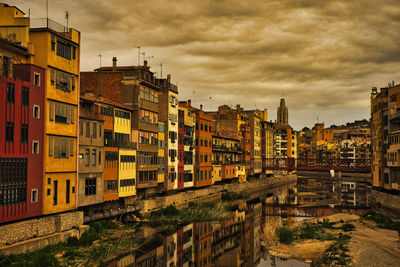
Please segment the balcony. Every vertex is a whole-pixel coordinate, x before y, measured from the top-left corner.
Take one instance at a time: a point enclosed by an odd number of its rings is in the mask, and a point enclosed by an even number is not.
[[[135,142],[120,141],[113,139],[106,139],[105,137],[104,142],[104,146],[107,147],[115,147],[124,148],[128,148],[136,150],[137,148],[137,143]]]
[[[237,146],[229,147],[225,145],[221,145],[213,144],[211,149],[218,150],[226,152],[236,152],[240,153],[242,152],[242,148],[239,146]]]

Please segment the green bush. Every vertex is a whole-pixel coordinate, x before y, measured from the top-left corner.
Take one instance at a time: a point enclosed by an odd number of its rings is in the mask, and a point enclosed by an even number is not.
[[[285,226],[277,228],[275,233],[278,238],[280,243],[287,244],[291,244],[295,239],[295,230]]]
[[[79,241],[77,237],[73,236],[74,237],[69,237],[67,241],[67,245],[70,246],[77,246],[79,245]]]
[[[373,211],[370,211],[362,216],[363,219],[374,221],[377,225],[378,227],[391,230],[394,230],[398,232],[400,237],[400,222],[393,221],[393,220],[391,217],[380,214]]]
[[[340,227],[343,231],[348,232],[352,231],[356,228],[355,227],[354,225],[349,223],[346,223],[344,224]]]

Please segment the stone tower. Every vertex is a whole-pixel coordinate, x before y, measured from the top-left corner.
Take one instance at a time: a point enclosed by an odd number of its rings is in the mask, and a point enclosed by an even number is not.
[[[288,125],[288,108],[287,108],[285,103],[285,99],[281,99],[280,101],[280,105],[277,110],[277,123],[280,124],[284,125]]]

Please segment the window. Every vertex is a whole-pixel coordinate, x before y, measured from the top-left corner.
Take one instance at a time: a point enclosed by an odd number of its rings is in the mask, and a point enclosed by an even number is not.
[[[114,111],[112,107],[102,106],[100,108],[100,114],[103,115],[111,117],[113,117]]]
[[[86,196],[91,195],[95,195],[96,193],[96,177],[92,178],[86,178],[85,181],[85,194]]]
[[[102,135],[102,125],[99,125],[99,137],[103,136]]]
[[[73,50],[73,59],[76,59],[76,48],[74,45]]]
[[[102,160],[102,154],[100,150],[99,151],[98,156],[99,166],[101,166]]]
[[[85,166],[89,166],[90,162],[90,149],[85,149]]]
[[[14,142],[14,123],[12,122],[6,122],[6,142],[10,143]]]
[[[125,180],[120,180],[120,187],[124,187],[133,186],[135,185],[135,179],[123,179]]]
[[[70,203],[70,180],[66,180],[66,202],[67,204]]]
[[[21,102],[22,106],[29,106],[29,88],[27,87],[22,87]]]
[[[40,117],[40,107],[37,105],[33,105],[33,118],[39,119]]]
[[[35,203],[38,202],[38,189],[32,189],[31,192],[31,203]]]
[[[32,144],[32,154],[39,154],[39,142],[37,141],[33,141]]]
[[[21,158],[0,158],[0,206],[27,202],[27,170],[28,166],[27,159]]]
[[[51,35],[51,50],[54,51],[55,51],[55,36],[53,35]]]
[[[120,158],[121,163],[134,163],[135,161],[135,156],[133,155],[121,155]],[[150,152],[138,152],[141,153],[152,153]],[[145,163],[140,163],[143,164]],[[141,155],[140,153],[139,155]],[[155,164],[154,162],[153,164]]]
[[[57,205],[57,201],[58,187],[58,181],[53,181],[53,204],[54,206]]]
[[[21,124],[21,136],[20,140],[22,144],[27,144],[28,142],[28,124]]]
[[[69,150],[71,145],[70,142],[72,140],[65,138],[60,138],[54,137],[54,158],[69,158],[70,153],[71,154]]]
[[[131,113],[120,110],[115,110],[115,116],[121,118],[126,119],[130,119],[130,114]]]
[[[5,77],[9,77],[11,73],[11,62],[10,57],[4,56],[2,57],[3,61],[3,74]]]
[[[93,123],[93,133],[92,134],[93,138],[96,138],[97,136],[97,124],[95,123]]]
[[[92,152],[92,166],[96,166],[96,158],[97,160],[96,153],[96,149],[93,149]]]
[[[71,81],[73,76],[68,73],[56,70],[56,89],[63,90],[61,91],[70,92],[71,90]]]
[[[83,122],[80,122],[79,126],[80,130],[80,136],[83,136]]]
[[[34,85],[36,86],[40,86],[40,74],[38,73],[34,73]]]
[[[59,103],[54,103],[55,108],[55,121],[56,123],[60,123],[69,124],[74,122],[72,121],[71,120],[71,108],[73,111],[73,107],[71,107],[71,106]],[[50,109],[50,113],[51,113],[52,109],[51,107]],[[50,118],[51,117],[53,116],[50,114]],[[52,105],[53,103],[50,103],[52,107]]]
[[[71,59],[71,45],[57,40],[57,55],[69,60]]]
[[[86,122],[86,137],[89,138],[90,136],[90,122]]]
[[[53,137],[49,137],[49,156],[53,156]]]
[[[70,156],[74,156],[74,140],[72,139],[68,140],[70,141]]]
[[[104,145],[106,146],[110,146],[113,144],[112,140],[113,142],[112,138],[113,140],[112,135],[112,131],[106,130],[104,130]]]
[[[7,89],[6,94],[7,102],[10,103],[14,103],[15,101],[15,84],[11,83],[7,83]]]
[[[106,151],[105,154],[105,159],[106,163],[109,162],[118,161],[118,152],[116,152]]]

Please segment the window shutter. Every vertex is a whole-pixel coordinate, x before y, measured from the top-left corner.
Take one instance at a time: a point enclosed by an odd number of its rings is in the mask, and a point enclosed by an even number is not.
[[[65,105],[64,106],[64,110],[67,123],[68,124],[70,124],[70,108],[72,107]]]
[[[54,103],[50,102],[49,104],[50,108],[49,113],[50,121],[53,121],[54,119]]]
[[[72,139],[70,139],[70,156],[74,156],[74,140]]]
[[[64,139],[64,151],[67,159],[68,157],[69,159],[69,139]]]
[[[74,124],[74,107],[71,107],[71,124]]]
[[[49,137],[49,156],[53,156],[53,137]]]

